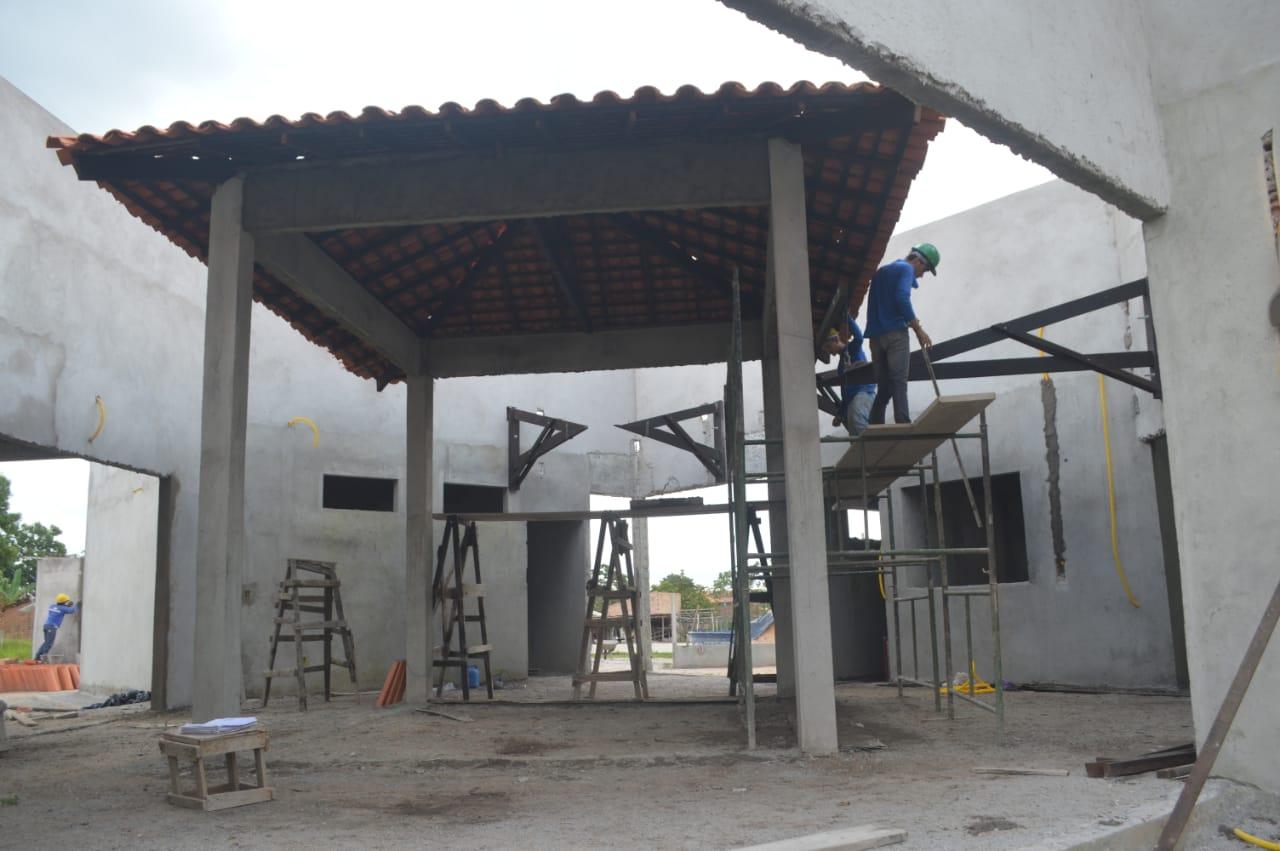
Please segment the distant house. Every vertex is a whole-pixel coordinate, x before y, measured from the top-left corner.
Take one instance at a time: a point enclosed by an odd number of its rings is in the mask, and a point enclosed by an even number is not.
[[[649,595],[650,601],[650,625],[652,640],[662,642],[672,641],[674,625],[681,610],[681,595],[677,592],[650,591]],[[610,604],[608,616],[615,617],[621,616],[621,603],[616,601]]]

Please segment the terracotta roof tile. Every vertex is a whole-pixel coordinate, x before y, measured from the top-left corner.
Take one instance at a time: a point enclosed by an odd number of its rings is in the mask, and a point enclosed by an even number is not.
[[[848,281],[859,300],[895,225],[910,183],[922,165],[928,143],[942,128],[943,117],[875,84],[763,84],[752,90],[731,81],[710,95],[687,85],[667,95],[649,86],[627,97],[605,90],[586,102],[566,93],[544,102],[525,97],[508,108],[487,98],[469,108],[450,102],[433,111],[414,105],[395,112],[369,106],[354,116],[344,112],[196,123],[48,139],[62,163],[74,166],[83,179],[94,179],[133,213],[193,256],[205,260],[210,200],[215,184],[245,167],[391,153],[527,147],[603,147],[687,138],[782,135],[802,143],[808,203],[813,316],[818,322],[841,282]],[[764,290],[767,209],[747,207],[569,216],[538,220],[542,243],[527,223],[500,221],[351,230],[309,234],[316,244],[420,336],[467,337],[583,330],[582,319],[559,292],[543,243],[576,280],[592,329],[650,327],[725,321],[731,303],[722,285],[735,265],[740,270],[746,314],[759,313]],[[351,372],[385,383],[402,377],[395,366],[259,267],[255,271],[254,296],[314,342],[329,349]],[[181,163],[183,178],[161,177],[147,171],[151,162]],[[465,281],[465,296],[454,294]]]

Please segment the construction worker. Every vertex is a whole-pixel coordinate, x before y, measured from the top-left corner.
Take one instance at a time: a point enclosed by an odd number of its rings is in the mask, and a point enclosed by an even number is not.
[[[56,597],[55,601],[49,608],[43,628],[44,639],[34,657],[36,659],[44,659],[54,643],[58,629],[61,625],[66,615],[77,613],[80,609],[80,603],[72,603],[71,599],[66,593],[59,593]]]
[[[829,354],[838,356],[837,374],[841,377],[841,403],[839,413],[833,420],[833,425],[843,425],[850,436],[859,436],[866,429],[873,399],[877,389],[876,384],[855,384],[845,377],[853,367],[867,360],[862,344],[864,335],[852,315],[847,315],[844,334],[831,328],[824,342],[824,350]]]
[[[869,420],[870,424],[883,424],[889,400],[894,401],[894,423],[909,423],[908,380],[910,344],[906,328],[912,328],[922,349],[933,344],[913,311],[910,292],[918,286],[918,279],[927,271],[934,275],[941,259],[938,249],[930,243],[922,243],[912,247],[906,258],[884,265],[873,275],[868,296],[866,337],[871,341],[871,351],[878,388],[871,408]]]

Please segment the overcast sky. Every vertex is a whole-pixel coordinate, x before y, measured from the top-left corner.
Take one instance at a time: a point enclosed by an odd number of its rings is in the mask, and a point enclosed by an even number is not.
[[[626,95],[646,84],[668,92],[688,83],[709,91],[730,80],[752,87],[769,80],[786,86],[798,80],[854,82],[866,77],[836,60],[813,53],[712,0],[543,0],[493,0],[489,3],[297,0],[114,0],[0,0],[0,74],[80,133],[189,122],[343,110],[354,113],[369,104],[395,110],[414,103],[432,108],[450,100],[468,106],[485,97],[508,105],[525,96],[544,100],[567,91],[585,99],[605,88]],[[1051,179],[1050,173],[952,121],[931,147],[902,214],[898,229],[909,229]],[[26,518],[62,526],[70,550],[82,548],[84,490],[88,479],[81,462],[37,468],[28,465],[0,465],[0,472],[15,478],[14,505]]]

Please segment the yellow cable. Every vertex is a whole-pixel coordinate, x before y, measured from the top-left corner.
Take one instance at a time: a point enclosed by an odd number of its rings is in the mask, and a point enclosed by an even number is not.
[[[313,448],[318,448],[320,440],[320,435],[318,427],[312,419],[304,416],[297,416],[288,421],[287,426],[291,427],[298,424],[305,424],[309,426],[313,434]]]
[[[1239,828],[1233,828],[1233,835],[1240,840],[1270,851],[1280,851],[1280,843],[1263,839],[1248,833]]]
[[[887,600],[887,596],[882,572],[878,572],[877,575],[879,590],[882,600]]]
[[[1116,571],[1128,601],[1135,608],[1141,607],[1130,587],[1120,556],[1118,542],[1118,529],[1114,483],[1114,476],[1111,447],[1105,377],[1099,373],[1098,377],[1101,417],[1103,430],[1110,523],[1111,545]]]

